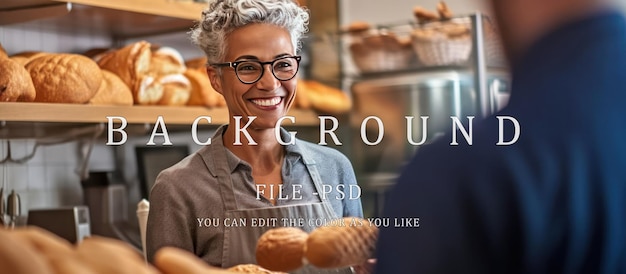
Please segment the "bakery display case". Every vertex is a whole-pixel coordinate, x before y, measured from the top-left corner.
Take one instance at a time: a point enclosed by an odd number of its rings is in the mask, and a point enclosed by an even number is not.
[[[387,190],[393,185],[403,166],[421,146],[427,145],[451,130],[454,116],[467,123],[467,116],[474,116],[477,121],[495,112],[505,106],[509,96],[508,86],[509,80],[508,73],[495,29],[489,18],[479,13],[423,23],[413,22],[369,27],[367,31],[352,29],[341,34],[344,54],[344,85],[350,90],[354,105],[351,115],[352,155],[357,176],[364,190],[376,202],[367,209],[375,216],[380,213]],[[384,134],[380,142],[375,145],[366,144],[375,140],[382,129]],[[413,117],[409,131],[406,117]],[[413,142],[420,145],[411,144],[407,136],[411,136]],[[381,121],[377,124],[371,117],[376,117]],[[422,120],[421,116],[428,117],[427,121]],[[426,132],[422,127],[426,122]]]

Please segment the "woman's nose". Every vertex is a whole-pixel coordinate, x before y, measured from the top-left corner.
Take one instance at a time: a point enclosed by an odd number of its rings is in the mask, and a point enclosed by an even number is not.
[[[263,66],[264,72],[262,76],[258,81],[256,84],[258,89],[263,90],[272,91],[278,88],[281,84],[279,80],[273,75],[272,70],[270,65],[269,64]]]

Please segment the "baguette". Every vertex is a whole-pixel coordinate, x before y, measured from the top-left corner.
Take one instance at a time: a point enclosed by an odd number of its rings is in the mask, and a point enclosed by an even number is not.
[[[354,217],[347,217],[338,220],[326,226],[320,227],[311,232],[306,242],[305,257],[310,264],[320,268],[340,268],[363,264],[374,255],[374,251],[378,234],[378,227],[370,225],[368,221]]]

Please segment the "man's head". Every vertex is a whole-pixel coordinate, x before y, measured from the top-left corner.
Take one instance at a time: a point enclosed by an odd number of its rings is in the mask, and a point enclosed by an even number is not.
[[[567,22],[597,11],[601,7],[605,4],[606,0],[489,0],[501,31],[501,35],[505,50],[510,61],[514,62],[522,56],[531,45],[548,32]]]

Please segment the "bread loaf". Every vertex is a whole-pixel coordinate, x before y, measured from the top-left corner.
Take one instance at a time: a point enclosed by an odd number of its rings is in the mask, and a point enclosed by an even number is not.
[[[140,41],[128,45],[119,49],[109,52],[102,56],[98,62],[98,64],[101,68],[112,72],[119,76],[122,79],[135,95],[136,100],[136,94],[141,86],[141,79],[147,74],[150,69],[151,59],[151,44],[145,41]]]
[[[134,100],[135,104],[144,105],[151,105],[156,104],[160,101],[163,96],[164,92],[163,86],[153,76],[147,75],[143,75],[138,81],[138,86],[133,93]]]
[[[154,267],[147,265],[141,255],[127,243],[119,240],[97,236],[93,236],[84,239],[77,247],[78,254],[81,260],[97,273],[138,274],[155,274],[160,273]]]
[[[191,84],[191,93],[187,105],[198,106],[203,106],[212,107],[216,106],[220,94],[215,91],[212,86],[207,74],[195,69],[187,69],[184,74]]]
[[[304,109],[310,109],[311,107],[311,103],[308,97],[309,89],[307,85],[307,81],[300,79],[299,78],[296,87],[296,95],[294,99],[293,107],[295,108]]]
[[[33,273],[46,274],[50,274],[55,273],[47,263],[44,257],[31,246],[26,244],[15,238],[12,234],[12,232],[0,227],[0,254],[0,272],[4,273],[21,274],[29,274]]]
[[[157,75],[177,74],[181,74],[185,72],[186,68],[184,60],[182,56],[176,49],[169,47],[161,47],[152,51],[151,65],[150,71]]]
[[[184,75],[180,74],[170,74],[158,78],[157,80],[163,87],[163,94],[161,98],[158,103],[159,105],[176,106],[182,106],[186,105],[188,101],[191,94],[191,83]]]
[[[34,101],[39,102],[66,103],[87,103],[97,92],[103,80],[102,72],[96,63],[92,60],[84,56],[76,54],[46,54],[29,61],[26,67],[32,78],[36,91],[36,96]]]
[[[173,247],[163,247],[156,252],[154,259],[154,264],[162,274],[176,274],[180,273],[193,274],[212,274],[233,273],[228,271],[210,266],[193,254],[181,249]]]
[[[362,264],[372,257],[374,252],[378,233],[378,227],[371,225],[368,221],[354,217],[346,217],[330,224],[316,229],[310,233],[306,243],[305,253],[305,257],[309,263],[320,268],[339,268]]]
[[[306,95],[311,104],[312,108],[319,112],[327,114],[338,114],[346,112],[350,110],[353,104],[347,94],[342,91],[323,84],[316,81],[306,81],[305,84],[307,88]]]
[[[36,93],[34,85],[30,75],[26,69],[15,61],[8,58],[0,58],[0,82],[0,102],[30,102],[35,99]]]
[[[98,91],[93,98],[90,99],[89,104],[98,105],[119,105],[128,106],[133,105],[134,100],[131,92],[129,88],[118,76],[113,73],[106,70],[102,70],[103,77],[103,81]]]
[[[296,270],[303,266],[304,247],[309,234],[298,228],[292,227],[281,227],[268,230],[258,239],[256,249],[256,260],[259,265],[269,270],[288,272]]]
[[[188,70],[189,69],[193,69],[206,71],[206,66],[208,61],[206,57],[204,56],[202,57],[194,58],[186,61],[185,64]]]

